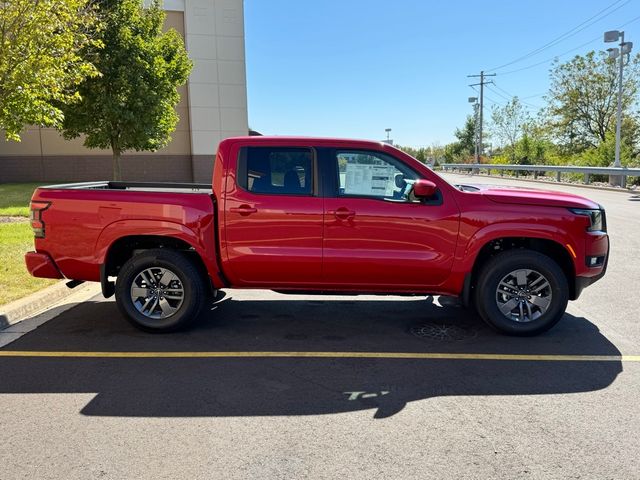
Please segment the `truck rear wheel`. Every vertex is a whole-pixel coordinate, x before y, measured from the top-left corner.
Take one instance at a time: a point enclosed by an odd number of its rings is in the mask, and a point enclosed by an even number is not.
[[[531,250],[511,250],[499,254],[489,260],[482,269],[476,281],[475,305],[478,313],[485,322],[502,333],[519,336],[529,336],[539,334],[553,327],[563,317],[568,301],[568,283],[564,273],[557,263],[547,256]]]
[[[204,282],[201,274],[196,266],[186,255],[176,251],[165,249],[152,249],[134,256],[125,263],[118,275],[115,294],[118,307],[127,320],[135,326],[149,332],[170,332],[184,327],[197,316],[206,297]]]

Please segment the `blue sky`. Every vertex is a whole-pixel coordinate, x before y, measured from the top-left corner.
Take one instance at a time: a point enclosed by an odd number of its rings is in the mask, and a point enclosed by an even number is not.
[[[559,60],[566,60],[577,54],[610,47],[602,42],[602,32],[623,27],[625,39],[635,43],[634,52],[640,51],[640,0],[519,0],[506,1],[314,0],[245,0],[245,23],[249,121],[250,127],[266,134],[330,136],[383,139],[385,128],[392,128],[392,138],[401,145],[427,146],[435,142],[444,144],[453,140],[453,132],[472,110],[467,97],[476,95],[467,84],[474,83],[467,75],[491,70],[524,56],[566,34],[565,38],[538,53],[497,70],[493,90],[486,89],[485,118],[494,102],[505,102],[510,95],[518,95],[534,112],[543,102],[541,95],[547,91],[550,62],[516,72],[511,71],[542,62],[573,49]]]

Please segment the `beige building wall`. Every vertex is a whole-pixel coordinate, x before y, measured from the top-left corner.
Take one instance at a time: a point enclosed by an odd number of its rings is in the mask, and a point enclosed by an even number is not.
[[[167,12],[165,28],[174,28],[182,35],[194,66],[187,85],[179,88],[181,99],[176,108],[180,120],[169,144],[156,152],[126,152],[123,163],[123,176],[128,180],[151,181],[187,181],[210,182],[213,159],[220,141],[228,136],[246,135],[248,131],[244,45],[243,0],[165,0],[164,7]],[[22,142],[0,142],[0,182],[21,181],[80,181],[108,179],[111,175],[110,150],[85,149],[82,138],[66,141],[55,129],[30,127],[22,133]]]
[[[188,83],[190,97],[191,143],[195,178],[203,178],[211,174],[211,164],[210,160],[217,150],[217,146],[223,138],[248,134],[243,7],[243,0],[184,0],[185,14],[186,46],[195,64]]]

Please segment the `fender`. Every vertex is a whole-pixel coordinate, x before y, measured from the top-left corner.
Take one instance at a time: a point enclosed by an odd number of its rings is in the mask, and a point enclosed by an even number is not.
[[[114,242],[124,237],[133,236],[158,236],[174,238],[183,241],[193,247],[203,261],[212,282],[215,288],[223,288],[216,260],[215,243],[213,228],[211,224],[206,228],[199,229],[198,233],[179,223],[163,220],[128,219],[114,222],[103,229],[96,241],[95,250],[95,262],[100,265],[105,263],[108,252]]]
[[[534,225],[522,223],[496,223],[484,227],[476,231],[468,240],[465,246],[459,244],[456,254],[457,259],[462,268],[469,272],[473,266],[480,251],[487,243],[500,238],[512,237],[521,238],[534,238],[552,241],[562,246],[572,259],[574,256],[567,246],[567,244],[571,245],[575,252],[581,247],[568,236],[567,232],[553,225],[544,225],[538,224]]]
[[[506,222],[487,225],[477,230],[470,236],[464,234],[465,229],[462,225],[450,278],[445,283],[448,290],[457,294],[463,293],[465,281],[469,283],[472,270],[481,249],[490,242],[497,239],[510,237],[521,238],[533,238],[552,241],[562,246],[574,263],[574,269],[576,265],[576,255],[583,254],[584,245],[572,239],[568,232],[555,225],[548,225],[514,222]],[[568,249],[569,244],[574,251]]]

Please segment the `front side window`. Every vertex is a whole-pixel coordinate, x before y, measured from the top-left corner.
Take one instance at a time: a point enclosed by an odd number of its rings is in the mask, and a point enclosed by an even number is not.
[[[336,155],[338,164],[339,182],[339,195],[344,196],[359,196],[401,201],[408,201],[412,185],[419,176],[401,162],[388,155],[376,152],[356,151],[338,151]]]
[[[238,171],[238,182],[241,187],[253,193],[266,194],[295,195],[311,195],[313,190],[313,157],[311,149],[303,148],[257,147],[246,147],[241,150],[239,158]]]

